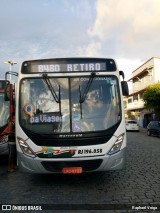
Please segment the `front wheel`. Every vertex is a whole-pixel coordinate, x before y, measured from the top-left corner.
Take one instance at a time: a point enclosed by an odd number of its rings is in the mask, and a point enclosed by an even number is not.
[[[151,134],[149,130],[147,130],[147,135],[150,136],[151,136]]]

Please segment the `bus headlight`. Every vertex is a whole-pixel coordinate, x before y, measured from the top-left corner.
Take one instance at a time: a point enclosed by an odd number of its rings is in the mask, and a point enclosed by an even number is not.
[[[25,141],[21,138],[17,137],[17,139],[21,148],[22,152],[28,156],[32,157],[33,158],[37,156],[34,154],[34,153]]]
[[[116,141],[108,153],[108,155],[112,155],[118,152],[119,152],[123,142],[124,138],[124,134],[120,134],[122,135],[118,136]]]

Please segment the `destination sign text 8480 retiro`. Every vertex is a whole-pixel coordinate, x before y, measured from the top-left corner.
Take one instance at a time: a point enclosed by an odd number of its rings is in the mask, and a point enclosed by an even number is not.
[[[104,63],[83,63],[79,64],[77,63],[75,64],[50,64],[38,65],[38,72],[66,72],[64,71],[69,72],[76,72],[83,71],[81,72],[90,71],[101,71],[99,70],[103,71],[106,70],[106,64]]]

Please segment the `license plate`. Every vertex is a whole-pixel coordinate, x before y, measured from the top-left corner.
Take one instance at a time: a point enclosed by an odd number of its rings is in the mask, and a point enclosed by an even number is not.
[[[82,167],[70,167],[68,168],[63,168],[62,171],[63,174],[81,174],[82,172]]]

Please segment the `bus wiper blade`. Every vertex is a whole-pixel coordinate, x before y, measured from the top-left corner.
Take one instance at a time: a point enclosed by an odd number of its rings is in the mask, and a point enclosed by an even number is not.
[[[51,93],[56,103],[59,103],[60,116],[61,114],[61,97],[60,84],[59,87],[59,98],[57,95],[47,75],[48,74],[43,74],[42,76]]]
[[[95,73],[91,73],[91,75],[88,82],[83,94],[82,96],[80,91],[80,98],[79,102],[82,103],[84,102],[86,98],[91,85],[93,81],[93,78],[97,75]],[[80,85],[79,87],[79,92],[80,90]]]
[[[96,75],[96,73],[91,73],[91,75],[88,82],[86,87],[82,95],[80,85],[79,88],[79,100],[80,106],[81,118],[82,120],[82,104],[86,99],[88,92],[92,84],[93,80]]]

